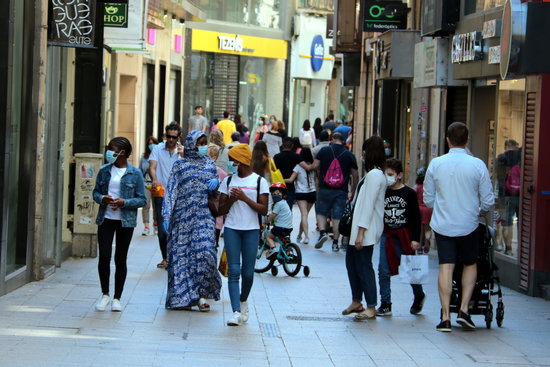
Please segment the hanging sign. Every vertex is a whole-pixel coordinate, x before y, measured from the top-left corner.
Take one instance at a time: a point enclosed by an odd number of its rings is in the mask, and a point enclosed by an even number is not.
[[[320,71],[322,67],[324,56],[324,43],[323,39],[321,35],[316,35],[313,39],[311,46],[311,50],[310,54],[311,58],[311,66],[313,71],[316,72]]]
[[[106,3],[104,5],[104,27],[109,27],[128,28],[128,4]]]
[[[49,10],[48,37],[48,44],[57,46],[94,48],[96,0],[51,0],[48,2]]]
[[[376,1],[366,0],[364,8],[363,29],[364,32],[383,32],[396,29],[406,29],[407,23],[407,13],[408,9],[406,4],[402,2],[390,1]]]

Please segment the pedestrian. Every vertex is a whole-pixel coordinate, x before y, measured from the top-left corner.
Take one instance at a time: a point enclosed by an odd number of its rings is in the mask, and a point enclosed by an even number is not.
[[[381,303],[377,311],[377,316],[390,316],[392,312],[391,291],[391,276],[398,274],[398,269],[401,255],[415,255],[417,250],[420,250],[421,218],[416,192],[411,188],[403,184],[403,167],[401,161],[393,158],[386,160],[385,174],[388,186],[386,190],[384,204],[384,231],[380,240],[379,264],[378,273]],[[414,300],[410,310],[411,315],[421,313],[425,299],[422,284],[411,284]]]
[[[430,223],[433,210],[432,208],[428,208],[424,202],[423,196],[424,190],[423,185],[425,177],[425,170],[422,166],[422,168],[418,169],[417,174],[415,189],[417,195],[417,199],[419,206],[421,217],[422,224],[421,235],[421,244],[423,244],[423,252],[428,253],[431,247],[432,231],[430,227]]]
[[[143,176],[140,170],[132,166],[128,161],[132,151],[132,145],[126,137],[115,137],[109,142],[105,156],[108,164],[102,166],[98,173],[93,194],[94,201],[100,205],[96,220],[98,227],[98,247],[99,251],[98,270],[101,286],[102,296],[96,305],[96,311],[104,311],[111,301],[109,284],[110,274],[110,265],[113,239],[116,233],[115,256],[115,291],[110,310],[117,312],[123,311],[120,301],[127,273],[126,260],[134,229],[137,223],[137,209],[146,205],[146,200]]]
[[[240,144],[230,150],[229,158],[236,170],[233,175],[226,178],[219,187],[220,197],[220,212],[227,213],[224,231],[224,239],[228,265],[228,288],[233,314],[227,322],[228,326],[239,326],[248,321],[249,316],[248,297],[253,284],[255,263],[260,235],[260,216],[267,214],[269,188],[266,180],[252,171],[251,162],[252,153],[249,146],[245,144]],[[243,280],[239,288],[239,278]]]
[[[145,150],[140,160],[140,169],[142,172],[146,186],[146,197],[147,201],[146,205],[142,209],[142,220],[144,225],[144,229],[141,235],[146,236],[151,234],[151,229],[149,225],[150,221],[150,211],[152,204],[152,198],[151,191],[149,190],[152,183],[151,177],[149,173],[149,158],[154,148],[158,143],[157,137],[151,136],[147,138]],[[157,231],[157,220],[155,211],[153,209],[153,226],[155,231]]]
[[[285,181],[290,178],[296,165],[300,165],[304,170],[309,171],[313,170],[313,165],[306,163],[300,155],[293,151],[294,145],[292,138],[287,137],[283,139],[281,152],[274,156],[274,161],[276,166],[280,171]],[[286,185],[287,190],[285,199],[292,211],[292,209],[296,199],[295,188],[294,183],[290,182]]]
[[[226,145],[228,149],[230,149],[235,146],[239,144],[239,139],[241,138],[241,134],[237,131],[231,134],[231,143],[230,143]]]
[[[231,143],[231,137],[232,133],[236,132],[236,123],[229,119],[229,114],[226,110],[223,113],[223,120],[219,121],[216,125],[216,128],[222,131],[223,133],[224,138],[224,142],[226,145]]]
[[[354,193],[358,180],[358,168],[355,156],[343,145],[342,135],[338,133],[334,133],[331,140],[332,144],[320,150],[315,159],[313,165],[315,169],[319,168],[319,189],[315,206],[317,215],[317,224],[320,231],[319,238],[314,248],[320,249],[329,238],[329,234],[327,228],[327,217],[332,218],[332,227],[334,235],[332,246],[332,252],[339,252],[339,232],[338,227],[344,211],[348,197],[348,190],[351,177],[352,191]]]
[[[179,309],[190,310],[192,306],[198,306],[199,311],[204,312],[210,311],[210,306],[205,299],[219,300],[221,285],[221,280],[217,267],[217,252],[215,244],[215,220],[210,211],[208,204],[208,197],[211,192],[217,189],[219,182],[214,162],[206,156],[208,152],[207,137],[202,131],[195,130],[186,135],[183,158],[174,163],[166,190],[162,213],[166,229],[169,234],[167,239],[168,259],[168,283],[165,307],[169,309]]]
[[[316,145],[317,141],[317,140],[314,129],[311,128],[311,126],[310,121],[306,119],[304,122],[302,127],[300,131],[300,143],[303,147],[312,148]]]
[[[288,184],[293,183],[295,187],[295,197],[301,214],[300,227],[297,238],[297,241],[305,244],[309,244],[309,232],[308,219],[309,213],[316,201],[315,171],[308,171],[298,164],[294,168],[290,178],[284,181]],[[314,160],[311,151],[311,149],[306,147],[300,152],[300,156],[306,164],[313,164]]]
[[[279,130],[279,126],[277,121],[274,121],[271,126],[271,130],[264,134],[262,140],[266,143],[270,157],[273,157],[280,152],[280,148],[282,144],[282,139],[281,135],[278,130]]]
[[[429,164],[424,182],[424,200],[426,206],[434,209],[430,224],[435,234],[440,267],[438,280],[441,305],[441,321],[435,329],[444,332],[451,332],[450,309],[450,300],[452,292],[453,272],[458,261],[463,267],[461,283],[461,302],[456,321],[466,330],[475,330],[475,325],[469,316],[469,304],[477,278],[477,263],[479,240],[478,232],[480,209],[482,213],[490,210],[494,203],[494,195],[487,167],[483,161],[467,154],[465,149],[469,136],[468,128],[464,123],[454,122],[448,126],[446,139],[450,149],[447,154],[433,159]]]
[[[329,145],[330,145],[330,136],[331,132],[327,129],[328,130],[322,130],[318,136],[319,140],[318,144],[312,149],[312,154],[315,159],[317,155],[320,150],[325,147]]]
[[[263,136],[268,130],[267,124],[266,123],[266,119],[263,115],[258,118],[257,124],[257,128],[256,126],[254,141],[255,143],[261,140],[262,140]]]
[[[356,200],[354,206],[350,240],[346,254],[346,265],[352,296],[352,303],[341,313],[345,315],[355,312],[357,321],[375,318],[377,301],[376,281],[372,261],[374,245],[379,242],[384,228],[384,198],[387,186],[386,178],[383,171],[385,163],[383,140],[377,136],[372,136],[363,143],[362,154],[366,176],[356,196]],[[364,295],[366,303],[366,308],[361,304]]]
[[[216,248],[219,247],[219,240],[223,226],[224,222],[224,216],[217,216],[216,219],[215,229],[216,241]],[[219,157],[219,147],[213,144],[208,144],[208,157],[211,158],[215,163]],[[222,182],[224,178],[228,176],[226,172],[222,169],[220,167],[216,166],[218,177],[219,182]]]
[[[150,165],[149,171],[153,181],[153,188],[162,187],[163,191],[167,186],[172,169],[173,164],[183,156],[183,147],[179,142],[181,131],[181,127],[176,123],[171,123],[165,127],[165,131],[166,143],[158,145],[154,148],[149,159]],[[166,268],[167,264],[167,235],[163,221],[162,213],[163,197],[153,197],[153,206],[157,216],[158,230],[158,239],[162,257],[162,261],[156,265],[159,268]]]
[[[285,124],[283,120],[277,120],[278,130],[279,133],[282,138],[284,138],[288,136],[286,129]]]
[[[273,203],[269,214],[267,218],[266,222],[273,225],[272,226],[266,239],[268,247],[265,257],[270,258],[277,255],[276,243],[275,239],[290,236],[293,229],[292,211],[284,200],[286,193],[286,187],[284,183],[276,182],[270,185],[270,191]]]
[[[215,163],[216,163],[216,167],[219,167],[227,173],[228,171],[228,161],[229,163],[228,154],[228,149],[224,141],[224,136],[222,130],[217,129],[212,131],[209,137],[209,145],[216,145],[219,150],[218,158]]]
[[[323,129],[328,129],[332,131],[333,133],[336,127],[336,123],[334,120],[334,114],[330,113],[327,117],[323,125],[322,126]]]
[[[339,120],[337,121],[336,122],[336,127],[334,130],[334,132],[338,132],[342,134],[343,138],[343,141],[347,143],[347,141],[348,137],[351,132],[352,128],[347,125],[347,121],[346,123],[344,123],[340,120]]]
[[[203,106],[197,105],[194,109],[195,114],[189,118],[189,124],[188,133],[194,130],[198,130],[204,132],[202,133],[209,134],[209,123],[207,118],[203,115],[204,111]]]
[[[322,119],[319,117],[317,117],[314,122],[313,129],[316,137],[319,139],[321,132],[322,131],[323,131],[322,123]]]
[[[258,141],[254,146],[252,153],[252,168],[255,173],[265,178],[268,183],[270,183],[269,155],[267,150],[267,146],[264,141]]]

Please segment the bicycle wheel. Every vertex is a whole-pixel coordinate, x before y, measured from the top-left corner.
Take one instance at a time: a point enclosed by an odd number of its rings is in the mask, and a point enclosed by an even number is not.
[[[266,272],[271,269],[275,261],[276,257],[272,256],[271,258],[267,258],[266,255],[266,250],[265,252],[266,246],[261,242],[260,241],[259,249],[259,253],[256,260],[255,267],[255,272],[258,273],[262,273]]]
[[[295,244],[291,243],[286,245],[285,252],[285,258],[279,261],[283,264],[284,271],[289,275],[293,277],[297,275],[301,268],[302,260],[302,256],[300,248]]]

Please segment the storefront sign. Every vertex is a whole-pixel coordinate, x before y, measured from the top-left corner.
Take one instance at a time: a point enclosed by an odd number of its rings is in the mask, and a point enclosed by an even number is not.
[[[512,76],[519,71],[519,55],[523,41],[525,30],[524,26],[526,14],[520,0],[507,0],[504,7],[502,19],[501,36],[501,50],[500,73],[502,79],[504,80]]]
[[[125,26],[112,26],[104,28],[104,43],[110,47],[114,51],[122,51],[128,53],[141,53],[145,51],[146,47],[146,38],[147,6],[148,0],[133,0],[127,4],[121,5],[125,7]],[[113,5],[117,6],[117,12],[111,8],[110,11],[115,15],[121,17],[120,9],[118,4],[113,4],[114,0],[110,0],[110,4],[106,8]],[[106,21],[107,11],[106,9],[104,18]],[[151,29],[153,38],[155,30]],[[113,16],[111,20],[115,20]]]
[[[482,32],[476,31],[460,34],[453,36],[452,43],[452,50],[451,57],[452,63],[460,63],[478,60],[481,60],[483,57],[482,46]]]
[[[128,4],[104,3],[104,27],[111,27],[128,28]]]
[[[366,32],[383,32],[395,29],[406,29],[407,23],[407,6],[405,3],[393,1],[376,1],[366,0],[364,8],[363,31]]]
[[[488,53],[488,64],[499,64],[501,59],[501,47],[500,45],[498,46],[494,46],[489,48]]]
[[[501,19],[495,19],[488,21],[484,22],[483,29],[483,37],[481,38],[486,39],[496,37],[500,37],[501,25],[502,22]]]
[[[318,72],[321,68],[323,63],[324,55],[324,48],[325,50],[323,39],[321,35],[316,35],[313,39],[311,46],[311,67],[314,72]]]
[[[242,52],[243,50],[243,39],[237,36],[232,37],[224,36],[218,36],[219,44],[218,48],[221,50],[231,51]]]
[[[70,47],[85,47],[89,48],[94,47],[96,0],[49,0],[49,11],[50,17],[48,31],[48,44],[52,45]]]

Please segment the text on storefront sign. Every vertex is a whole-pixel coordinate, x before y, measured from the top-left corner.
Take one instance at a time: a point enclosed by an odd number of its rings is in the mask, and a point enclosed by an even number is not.
[[[482,44],[482,32],[474,31],[463,34],[460,34],[453,36],[452,43],[452,63],[460,63],[472,61],[479,60],[483,59]]]
[[[49,43],[64,46],[82,47],[83,46],[93,46],[94,38],[95,1],[85,0],[51,0],[50,5],[51,11],[51,15],[49,27],[49,35],[48,39]]]
[[[218,46],[220,50],[233,51],[242,52],[243,50],[243,39],[239,37],[218,36],[219,44],[219,46]]]

